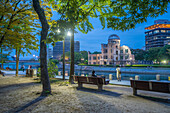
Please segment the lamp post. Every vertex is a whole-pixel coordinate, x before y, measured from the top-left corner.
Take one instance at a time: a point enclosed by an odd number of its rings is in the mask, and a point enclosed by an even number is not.
[[[65,38],[64,36],[63,45],[63,80],[65,80]]]
[[[64,36],[63,45],[63,80],[65,80],[65,38]],[[71,32],[69,30],[67,33],[67,36],[71,36]],[[58,28],[57,32],[60,33],[60,30]]]

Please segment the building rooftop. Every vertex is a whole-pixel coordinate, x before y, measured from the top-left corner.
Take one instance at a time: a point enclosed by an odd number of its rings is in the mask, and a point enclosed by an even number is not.
[[[170,24],[154,24],[156,25],[152,25],[150,26],[145,28],[145,30],[152,30],[158,28],[170,28]]]
[[[120,40],[119,36],[115,34],[111,34],[113,35],[110,35],[108,39],[119,39]]]
[[[148,27],[145,28],[145,30],[152,30],[158,28],[170,28],[170,21],[166,19],[159,19],[154,21],[154,25],[152,25]]]

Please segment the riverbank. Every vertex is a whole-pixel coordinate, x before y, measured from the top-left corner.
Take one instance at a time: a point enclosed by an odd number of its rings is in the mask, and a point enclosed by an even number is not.
[[[62,113],[89,113],[87,112],[96,113],[121,113],[119,112],[140,113],[146,112],[155,113],[169,113],[170,109],[169,108],[170,104],[167,100],[170,96],[169,94],[151,92],[141,91],[137,92],[142,96],[132,96],[132,89],[129,87],[110,85],[104,86],[104,91],[97,91],[97,86],[93,85],[84,85],[85,88],[81,89],[77,89],[77,84],[69,85],[67,81],[63,82],[59,80],[53,80],[51,84],[52,90],[52,95],[45,97],[41,97],[40,95],[42,87],[38,81],[33,78],[19,77],[4,77],[0,76],[0,106],[1,112],[20,112],[25,113],[32,112],[30,113],[45,112],[49,112],[53,113],[57,112]]]

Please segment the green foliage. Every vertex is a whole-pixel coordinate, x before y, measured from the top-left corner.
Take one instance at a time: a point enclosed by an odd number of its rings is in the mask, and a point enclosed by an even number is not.
[[[170,61],[170,55],[169,51],[170,49],[170,45],[167,45],[163,47],[163,49],[162,47],[158,53],[158,57],[160,60],[159,61],[163,60]]]
[[[37,77],[41,77],[41,68],[38,68],[37,73]]]
[[[32,7],[32,3],[28,0],[1,0],[0,3],[0,16],[1,14],[0,23],[0,46],[3,45],[13,48],[22,48],[23,44],[27,44],[27,46],[36,45],[37,40],[35,36],[37,31],[39,31],[35,28],[40,26],[39,25],[36,21],[37,15],[35,15],[35,12]],[[28,48],[30,47],[25,47]]]
[[[132,54],[135,56],[135,60],[145,60],[146,51],[141,49],[131,49]]]
[[[8,61],[8,57],[10,53],[11,52],[5,53],[2,51],[4,50],[3,47],[1,47],[0,50],[0,63],[5,63],[5,61]]]
[[[87,62],[88,58],[88,52],[86,51],[81,51],[79,52],[74,52],[74,60],[75,64],[83,63],[87,64],[88,60]],[[70,52],[66,52],[65,55],[65,59],[69,59],[67,60],[70,61]],[[61,62],[63,60],[63,56],[61,56]]]
[[[149,61],[160,62],[164,60],[168,61],[166,62],[170,61],[170,56],[169,52],[170,48],[170,45],[167,45],[163,47],[159,47],[151,48],[147,51],[146,51],[139,49],[134,49],[130,50],[133,52],[131,53],[135,55],[135,60],[144,60]]]
[[[170,65],[155,65],[143,64],[137,64],[133,65],[126,65],[126,67],[151,67],[149,66],[154,67],[157,68],[155,67],[160,68],[170,68]]]
[[[48,65],[48,73],[50,78],[54,78],[56,74],[57,76],[58,74],[58,68],[56,64],[51,60],[49,60]],[[37,76],[40,77],[41,77],[41,68],[38,68],[37,72]]]
[[[145,22],[147,21],[147,17],[156,17],[160,15],[162,15],[166,12],[168,5],[169,2],[170,4],[170,1],[166,0],[145,0],[139,1],[115,0],[65,0],[50,0],[49,4],[51,4],[52,8],[60,14],[60,19],[67,21],[67,22],[72,24],[72,26],[73,30],[76,26],[82,33],[87,33],[93,29],[94,29],[92,23],[90,22],[90,18],[99,18],[100,22],[104,29],[107,24],[107,28],[111,28],[115,30],[121,30],[123,31],[128,30],[134,28],[136,24]],[[145,5],[140,5],[143,4]]]
[[[50,78],[54,78],[56,74],[57,76],[58,74],[58,68],[56,64],[50,60],[49,59],[48,66],[48,73]]]
[[[84,59],[80,61],[83,63],[88,64],[88,52],[86,51],[80,51],[80,52],[82,56],[81,60],[82,59]]]
[[[58,64],[60,62],[56,59],[50,59],[50,61],[56,64]]]

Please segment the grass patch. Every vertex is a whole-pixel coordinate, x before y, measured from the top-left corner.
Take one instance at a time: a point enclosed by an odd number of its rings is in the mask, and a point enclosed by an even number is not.
[[[124,67],[149,67],[147,66],[151,67],[150,66],[154,67],[158,67],[159,69],[159,67],[164,68],[170,68],[170,65],[156,65],[158,64],[153,65],[143,64],[136,64],[132,65],[127,65]]]

